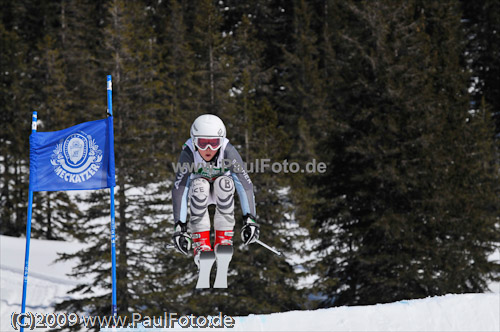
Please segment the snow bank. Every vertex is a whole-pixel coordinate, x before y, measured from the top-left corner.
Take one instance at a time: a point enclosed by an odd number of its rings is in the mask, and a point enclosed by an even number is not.
[[[234,327],[229,330],[236,331],[500,331],[500,294],[460,294],[416,300],[403,301],[390,304],[382,304],[370,306],[344,307],[306,311],[296,311],[263,315],[251,315],[247,317],[235,317]],[[161,329],[141,328],[113,329],[102,329],[102,331],[199,331],[204,329],[196,328],[182,328],[177,324],[175,328]]]
[[[298,311],[241,317],[235,317],[233,331],[500,331],[500,295],[495,284],[495,293],[449,295],[418,300],[401,301],[396,303],[369,306],[343,307],[309,311]],[[54,304],[67,297],[66,292],[78,282],[66,276],[73,266],[73,262],[53,263],[59,252],[73,252],[81,248],[83,244],[53,241],[31,240],[29,283],[27,301],[27,311],[42,313],[52,313]],[[10,318],[12,312],[19,312],[21,307],[22,283],[25,239],[0,236],[0,275],[1,279],[0,324],[0,331],[11,331]],[[164,331],[203,331],[199,328],[182,328],[177,325],[176,329],[169,328]],[[132,331],[154,331],[151,329],[116,329]]]
[[[54,260],[58,257],[57,253],[71,253],[80,249],[84,245],[76,243],[70,243],[59,241],[31,240],[27,297],[27,311],[42,313],[52,313],[54,304],[68,298],[67,292],[77,284],[76,279],[70,279],[66,274],[71,272],[72,262],[54,263]],[[14,331],[9,322],[12,312],[20,313],[21,309],[24,267],[25,238],[14,238],[0,235],[0,331]]]
[[[383,304],[371,306],[343,307],[309,311],[298,311],[257,316],[241,317],[236,319],[234,331],[500,331],[500,294],[462,294],[416,300],[403,301],[390,304]]]

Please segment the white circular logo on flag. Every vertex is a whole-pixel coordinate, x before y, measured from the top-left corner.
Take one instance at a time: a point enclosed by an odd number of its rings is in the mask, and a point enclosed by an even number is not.
[[[54,153],[51,157],[51,163],[54,167],[54,173],[66,182],[77,183],[85,182],[95,175],[101,166],[103,155],[101,151],[92,136],[82,131],[79,132],[71,134],[57,144]]]
[[[87,138],[83,135],[79,133],[76,133],[69,136],[64,140],[63,147],[64,156],[66,160],[71,167],[77,167],[83,163],[84,163],[88,156],[88,142]]]

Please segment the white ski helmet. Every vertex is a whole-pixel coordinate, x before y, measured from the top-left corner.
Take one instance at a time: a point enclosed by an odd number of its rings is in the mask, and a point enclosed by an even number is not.
[[[226,136],[226,128],[223,122],[220,118],[215,115],[209,114],[204,114],[195,119],[191,127],[190,134],[193,142],[199,149],[198,140],[200,138],[219,138],[219,147],[223,140]]]

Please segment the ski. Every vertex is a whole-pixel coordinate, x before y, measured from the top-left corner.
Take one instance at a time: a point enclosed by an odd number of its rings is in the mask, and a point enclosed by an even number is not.
[[[199,270],[198,282],[197,283],[196,288],[210,288],[210,274],[213,264],[216,259],[214,251],[204,251],[200,253]]]
[[[215,250],[215,255],[217,263],[217,270],[215,282],[214,284],[214,288],[227,288],[227,277],[229,264],[232,258],[233,252],[233,246],[229,245],[218,245]]]

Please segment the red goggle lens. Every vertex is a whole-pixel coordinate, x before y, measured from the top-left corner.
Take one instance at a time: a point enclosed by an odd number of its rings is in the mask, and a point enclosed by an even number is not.
[[[218,149],[220,145],[220,138],[198,138],[196,141],[196,143],[197,147],[203,150],[204,150],[209,146],[213,149]]]

